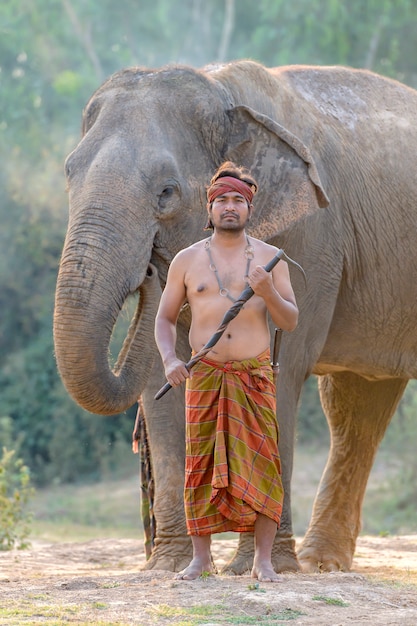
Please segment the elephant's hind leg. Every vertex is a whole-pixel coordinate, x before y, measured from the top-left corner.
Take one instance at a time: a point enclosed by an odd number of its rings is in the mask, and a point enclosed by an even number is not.
[[[298,555],[303,571],[348,571],[351,566],[357,537],[360,531],[362,503],[368,479],[378,447],[407,384],[407,379],[389,379],[378,381],[370,381],[349,371],[320,377],[319,384],[321,400],[330,427],[331,443],[327,464],[321,479],[313,510],[311,522]]]

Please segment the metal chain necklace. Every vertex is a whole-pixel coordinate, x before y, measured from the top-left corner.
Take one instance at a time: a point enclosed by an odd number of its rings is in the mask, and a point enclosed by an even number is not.
[[[211,252],[211,242],[212,236],[205,243],[205,248],[207,252],[209,259],[210,264],[209,265],[210,270],[214,272],[219,288],[219,292],[220,296],[225,297],[232,301],[234,304],[237,300],[230,293],[228,288],[224,287],[221,281],[216,265],[214,264]],[[250,244],[248,236],[246,235],[247,244],[244,252],[244,256],[247,260],[246,268],[244,278],[247,282],[251,262],[254,256],[253,246]]]

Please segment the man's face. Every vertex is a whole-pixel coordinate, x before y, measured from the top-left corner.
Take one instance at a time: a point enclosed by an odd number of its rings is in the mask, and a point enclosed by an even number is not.
[[[250,209],[246,200],[242,195],[235,191],[231,191],[223,194],[215,198],[209,210],[209,216],[215,230],[241,231],[245,228],[250,214]]]

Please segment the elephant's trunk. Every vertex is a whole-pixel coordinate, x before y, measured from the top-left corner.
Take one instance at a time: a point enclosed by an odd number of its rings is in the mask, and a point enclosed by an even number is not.
[[[108,415],[116,414],[127,409],[135,403],[145,387],[153,362],[156,350],[153,332],[154,321],[161,293],[157,270],[151,264],[139,288],[139,303],[114,369],[110,365],[108,355],[112,332],[123,304],[130,292],[127,278],[115,277],[117,261],[106,259],[106,251],[102,251],[100,266],[89,258],[88,248],[84,246],[83,255],[76,254],[73,247],[67,244],[61,261],[56,290],[54,318],[54,337],[57,365],[64,384],[71,396],[84,408],[93,413]]]

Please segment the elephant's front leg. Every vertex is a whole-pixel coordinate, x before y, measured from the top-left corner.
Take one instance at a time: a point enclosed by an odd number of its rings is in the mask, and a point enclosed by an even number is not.
[[[311,522],[298,555],[303,571],[348,571],[352,563],[357,537],[360,531],[362,503],[368,479],[379,444],[383,437],[387,427],[407,384],[407,380],[395,379],[376,381],[369,381],[348,371],[320,377],[319,387],[322,403],[329,425],[331,437],[331,444],[328,461],[322,477],[314,505]]]

